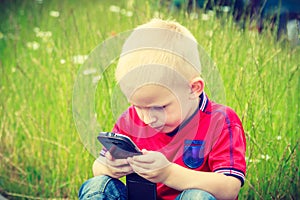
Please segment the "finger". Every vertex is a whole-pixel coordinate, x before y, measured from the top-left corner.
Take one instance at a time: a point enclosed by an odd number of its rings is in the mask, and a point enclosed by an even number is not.
[[[106,164],[110,166],[118,168],[119,167],[128,166],[129,164],[127,160],[125,159],[120,159],[110,160],[106,159]]]
[[[148,153],[150,151],[145,150],[147,149],[143,149],[141,150],[143,155]]]
[[[114,160],[114,159],[110,152],[108,150],[105,154],[105,157],[109,160]]]
[[[154,172],[157,172],[149,169],[145,169],[138,166],[133,166],[135,167],[132,167],[134,172],[138,174],[146,179],[148,179],[148,180],[156,177],[158,175]]]
[[[154,162],[155,162],[155,156],[152,154],[148,152],[145,154],[137,156],[133,156],[132,159],[137,162],[143,163],[150,164]]]
[[[137,165],[133,163],[133,164],[130,165],[134,172],[138,173],[139,174],[140,174],[144,173],[148,170],[143,167],[144,166]]]
[[[119,167],[127,165],[129,165],[128,161],[125,159],[114,159],[108,151],[105,155],[105,159],[106,157],[105,161],[107,165],[114,167]]]
[[[123,177],[127,175],[129,173],[121,172],[116,172],[109,175],[110,176],[114,178],[117,178],[118,179]],[[131,173],[133,173],[132,171]]]
[[[129,157],[128,162],[133,169],[133,170],[138,169],[140,171],[147,171],[153,168],[152,164],[143,162],[136,161],[132,158],[130,158]]]
[[[110,173],[109,175],[115,178],[119,178],[124,176],[128,174],[130,174],[134,172],[131,166],[128,165],[128,166],[119,167],[117,168],[109,166]]]
[[[124,166],[116,168],[112,167],[111,169],[112,169],[114,173],[119,174],[126,174],[134,172],[133,171],[132,167],[129,165],[125,166]]]

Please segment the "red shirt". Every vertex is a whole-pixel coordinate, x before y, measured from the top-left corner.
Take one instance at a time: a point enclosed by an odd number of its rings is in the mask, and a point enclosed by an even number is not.
[[[228,107],[209,101],[204,93],[200,96],[200,100],[199,108],[190,118],[185,121],[171,133],[161,133],[142,122],[139,118],[133,105],[126,110],[118,120],[113,129],[114,132],[129,136],[137,145],[141,149],[156,151],[162,152],[168,160],[191,170],[222,173],[229,176],[233,176],[239,179],[242,185],[244,184],[246,169],[245,155],[246,143],[244,132],[241,122],[236,113]],[[158,183],[157,188],[158,197],[162,199],[175,199],[180,192],[166,186],[162,184]]]

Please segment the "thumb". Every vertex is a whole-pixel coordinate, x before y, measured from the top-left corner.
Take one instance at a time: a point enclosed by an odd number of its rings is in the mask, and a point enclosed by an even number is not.
[[[109,160],[113,160],[114,159],[108,150],[105,154],[105,157]]]
[[[145,155],[149,153],[149,151],[145,149],[142,149],[142,154]]]

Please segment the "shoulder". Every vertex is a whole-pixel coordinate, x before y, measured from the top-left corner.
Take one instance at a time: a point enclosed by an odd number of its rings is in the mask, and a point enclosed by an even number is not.
[[[224,120],[224,123],[231,126],[234,125],[242,126],[242,123],[238,115],[233,108],[230,107],[225,105],[216,103],[217,102],[210,101],[208,106],[207,107],[206,111],[205,109],[205,114],[210,115],[211,115],[211,117],[216,119],[216,118]]]

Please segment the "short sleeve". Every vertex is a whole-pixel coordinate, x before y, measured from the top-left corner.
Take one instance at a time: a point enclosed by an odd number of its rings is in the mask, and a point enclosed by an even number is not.
[[[209,156],[209,165],[213,172],[222,173],[226,175],[236,177],[241,181],[241,185],[243,185],[245,180],[246,166],[245,156],[246,146],[246,142],[244,132],[242,126],[239,124],[230,124],[224,128],[217,142],[213,147],[211,152]]]

